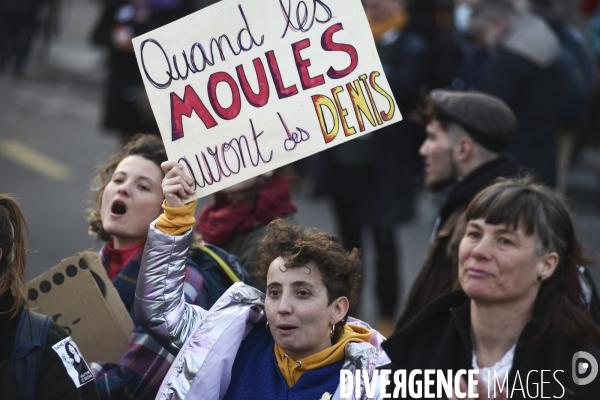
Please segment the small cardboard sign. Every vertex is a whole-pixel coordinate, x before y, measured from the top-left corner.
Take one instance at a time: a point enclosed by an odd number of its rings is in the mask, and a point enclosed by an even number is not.
[[[401,120],[401,115],[381,65],[370,28],[360,0],[225,0],[132,40],[146,90],[170,160],[178,161],[194,182],[196,192],[189,201],[212,193],[315,153],[335,146]]]
[[[92,249],[68,258],[27,284],[30,307],[37,312],[48,316],[71,336],[87,361],[103,361],[117,363],[129,344],[129,339],[134,327],[133,322],[101,263],[97,252]]]

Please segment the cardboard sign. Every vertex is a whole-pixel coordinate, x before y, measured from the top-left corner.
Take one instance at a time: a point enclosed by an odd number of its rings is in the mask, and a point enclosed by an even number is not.
[[[118,363],[121,356],[128,347],[130,335],[134,327],[133,322],[101,263],[97,252],[92,249],[64,260],[58,265],[28,283],[28,297],[31,309],[39,313],[47,315],[69,333],[88,362],[99,361]]]
[[[402,119],[383,71],[365,13],[359,0],[225,0],[134,39],[133,44],[148,96],[170,159],[179,162],[194,180],[196,192],[190,201],[373,131]]]

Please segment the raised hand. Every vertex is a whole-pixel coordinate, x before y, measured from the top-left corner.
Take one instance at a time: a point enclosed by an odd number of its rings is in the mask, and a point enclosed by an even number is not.
[[[193,180],[185,175],[183,171],[183,166],[173,161],[166,161],[161,164],[161,167],[165,174],[161,185],[167,206],[172,207],[182,207],[184,203],[196,190],[192,187]]]

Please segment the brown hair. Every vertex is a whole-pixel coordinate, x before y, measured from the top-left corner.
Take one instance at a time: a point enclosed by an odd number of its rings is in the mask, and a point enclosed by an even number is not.
[[[339,239],[335,236],[312,228],[305,230],[282,219],[276,219],[268,225],[265,236],[260,243],[258,249],[256,276],[265,282],[269,267],[274,260],[280,257],[286,259],[285,268],[292,268],[304,267],[312,260],[318,267],[327,290],[329,305],[338,298],[345,297],[349,300],[349,314],[356,306],[360,297],[361,285],[361,271],[362,265],[359,252],[356,248],[351,251],[344,249]],[[348,314],[336,325],[333,339],[334,343],[342,331],[347,319]]]
[[[430,96],[427,96],[424,100],[424,104],[410,114],[410,118],[415,122],[422,125],[426,125],[434,120],[438,121],[445,131],[452,122],[458,123],[443,113],[438,110]]]
[[[104,164],[100,165],[97,169],[97,174],[92,181],[92,192],[95,193],[95,207],[87,210],[89,225],[88,231],[90,235],[94,236],[99,240],[107,242],[112,239],[111,235],[103,229],[100,210],[104,191],[117,167],[122,160],[128,156],[137,155],[141,156],[155,163],[160,169],[161,163],[168,160],[162,140],[157,136],[146,134],[137,134],[131,138],[119,152],[115,154]]]
[[[558,192],[546,186],[536,183],[530,175],[523,178],[501,179],[495,184],[483,190],[470,203],[466,211],[466,221],[482,218],[490,225],[504,224],[515,230],[520,226],[524,227],[526,235],[535,235],[537,243],[536,254],[540,256],[555,251],[559,257],[558,264],[552,276],[543,281],[533,306],[533,316],[537,326],[537,333],[530,343],[549,333],[560,330],[567,336],[582,342],[600,343],[600,327],[596,326],[586,311],[588,306],[583,293],[580,278],[579,266],[588,264],[592,261],[583,257],[581,246],[576,237],[573,224],[566,201]]]
[[[25,234],[28,234],[28,229],[22,212],[17,201],[9,195],[4,194],[0,194],[0,248],[2,251],[2,255],[0,259],[0,296],[13,288],[14,290],[14,302],[11,308],[3,313],[11,313],[11,318],[16,316],[23,306],[27,306],[25,275],[27,251],[25,244]]]

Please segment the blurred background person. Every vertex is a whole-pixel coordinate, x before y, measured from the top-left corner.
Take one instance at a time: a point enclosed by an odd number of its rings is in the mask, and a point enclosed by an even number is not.
[[[32,39],[37,26],[37,19],[39,9],[44,0],[2,0],[0,3],[0,73],[12,65],[14,69],[14,74],[19,77],[23,76],[29,56]]]
[[[584,143],[588,142],[592,144],[596,147],[600,146],[600,113],[597,111],[600,110],[600,74],[597,72],[600,65],[600,7],[596,4],[590,4],[589,7],[590,16],[587,27],[587,38],[590,44],[591,51],[596,72],[595,77],[592,96],[591,112],[587,134],[588,134]],[[593,3],[591,0],[587,3]],[[600,169],[598,172],[600,178]]]
[[[483,93],[435,90],[430,93],[426,104],[415,115],[426,127],[426,138],[419,151],[425,163],[425,188],[432,192],[438,192],[450,186],[450,190],[434,224],[429,247],[425,260],[407,297],[404,309],[396,328],[400,328],[410,322],[425,306],[438,297],[458,288],[457,273],[457,252],[459,243],[464,234],[465,226],[464,216],[467,206],[477,193],[492,183],[499,177],[515,176],[521,166],[514,157],[501,154],[511,141],[517,129],[516,118],[508,106],[497,98]]]
[[[257,249],[268,224],[273,220],[280,217],[292,218],[297,209],[292,201],[290,180],[297,180],[295,173],[290,165],[252,178],[217,192],[212,197],[212,203],[203,207],[197,218],[196,231],[202,238],[204,242],[219,246],[231,254],[237,256],[243,266],[251,277],[252,285],[260,290],[265,291],[264,282],[254,275],[255,264],[257,257]]]
[[[393,330],[393,319],[396,315],[400,286],[399,268],[400,252],[394,231],[398,223],[409,221],[414,215],[414,200],[415,180],[418,174],[418,160],[417,151],[422,128],[405,118],[418,106],[421,91],[427,84],[431,67],[427,42],[417,34],[405,29],[409,20],[404,0],[365,0],[364,5],[385,73],[404,120],[391,126],[336,147],[327,152],[328,166],[323,169],[328,174],[326,189],[331,197],[342,242],[346,248],[363,248],[362,229],[368,226],[371,230],[375,246],[376,259],[374,267],[379,315],[379,328],[385,336]]]
[[[560,56],[559,60],[560,76],[559,127],[557,138],[557,165],[556,188],[565,194],[567,176],[573,159],[580,151],[585,142],[589,137],[591,114],[591,104],[595,73],[593,61],[584,32],[560,14],[555,1],[547,0],[529,0],[530,10],[534,13],[543,18],[557,36],[560,43]]]
[[[460,60],[453,71],[448,71],[453,75],[451,83],[448,87],[457,90],[465,90],[477,87],[480,83],[484,71],[489,61],[489,56],[485,46],[477,40],[472,33],[470,27],[470,23],[473,6],[479,0],[455,0],[453,24],[454,23],[456,42],[460,49]]]
[[[118,132],[124,142],[132,135],[138,132],[143,132],[159,134],[159,130],[151,110],[149,101],[147,97],[131,40],[135,37],[174,21],[186,15],[192,10],[187,0],[107,0],[100,18],[93,32],[92,39],[95,44],[105,47],[109,50],[108,67],[108,75],[105,88],[103,119],[103,125],[105,129]]]
[[[473,33],[487,48],[491,57],[480,82],[479,89],[503,100],[515,113],[519,125],[514,139],[507,149],[509,153],[514,154],[524,166],[533,169],[543,181],[552,186],[556,185],[557,148],[556,143],[560,120],[560,87],[561,77],[559,64],[560,44],[557,36],[543,19],[534,14],[520,11],[510,0],[482,0],[473,7],[470,25]]]
[[[81,382],[76,378],[70,376],[65,363],[53,346],[70,336],[48,317],[29,311],[27,303],[27,289],[25,283],[25,272],[27,264],[27,251],[25,237],[27,227],[23,214],[17,201],[9,195],[0,194],[0,382],[0,387],[3,399],[73,400],[86,399],[94,400],[99,398],[95,382],[89,379]],[[82,363],[78,372],[90,374],[87,365]]]
[[[500,382],[508,375],[508,386],[513,395],[540,393],[542,384],[544,396],[560,398],[567,393],[574,399],[593,399],[600,393],[600,380],[584,385],[574,382],[576,362],[573,355],[580,351],[589,352],[596,360],[600,358],[600,328],[587,313],[588,306],[580,278],[579,266],[590,263],[583,257],[566,202],[558,192],[525,178],[500,181],[479,193],[470,203],[465,213],[466,231],[460,243],[458,276],[460,290],[441,297],[428,306],[410,323],[381,345],[392,360],[392,369],[430,369],[443,370],[478,369],[483,382],[476,387],[482,398],[487,398],[487,389],[495,385],[492,377],[498,376]],[[540,370],[560,371],[543,384],[538,379]],[[530,377],[523,387],[517,375]]]

